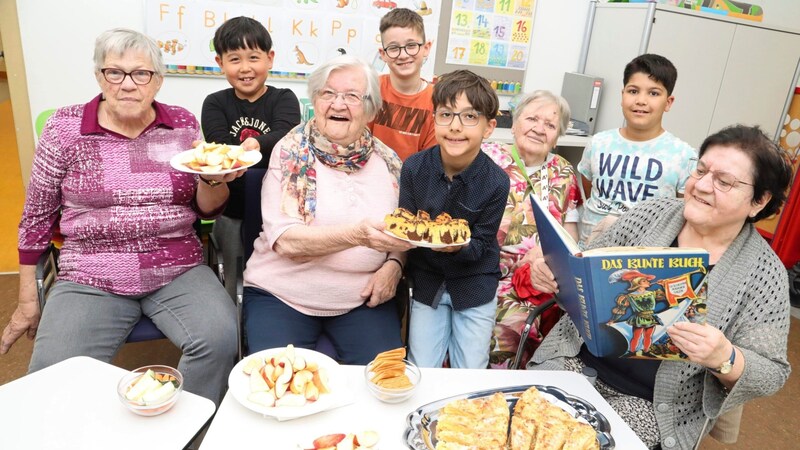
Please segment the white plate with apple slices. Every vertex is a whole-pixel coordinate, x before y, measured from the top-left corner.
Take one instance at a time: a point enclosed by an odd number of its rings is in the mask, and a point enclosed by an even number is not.
[[[259,162],[262,157],[261,152],[257,150],[246,151],[240,146],[235,145],[219,144],[202,142],[195,148],[178,153],[170,159],[170,165],[176,170],[188,173],[204,175],[220,175],[243,170]]]
[[[353,400],[346,382],[341,375],[340,367],[333,359],[319,352],[290,345],[284,348],[272,348],[249,355],[235,365],[229,376],[229,390],[237,401],[247,408],[263,415],[283,420],[292,419],[309,415],[340,406]]]

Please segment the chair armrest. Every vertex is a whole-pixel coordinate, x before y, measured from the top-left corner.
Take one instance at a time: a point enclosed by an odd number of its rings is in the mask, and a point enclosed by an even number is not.
[[[242,310],[243,298],[243,277],[244,263],[243,257],[240,256],[236,258],[236,297],[237,321],[238,351],[238,357],[240,360],[244,356],[245,348],[245,339],[242,320],[243,316]]]
[[[556,304],[556,298],[555,296],[537,306],[532,310],[530,312],[520,335],[520,339],[515,358],[509,367],[510,370],[516,370],[519,366],[522,357],[524,346],[528,338],[528,335],[533,323],[538,316],[551,307]]]
[[[216,238],[213,234],[207,234],[207,263],[215,273],[222,284],[225,285],[224,265],[223,256]]]
[[[42,255],[41,254],[37,262],[35,272],[35,279],[40,310],[43,310],[46,300],[47,294],[56,278],[58,270],[58,262],[59,250],[51,243]]]

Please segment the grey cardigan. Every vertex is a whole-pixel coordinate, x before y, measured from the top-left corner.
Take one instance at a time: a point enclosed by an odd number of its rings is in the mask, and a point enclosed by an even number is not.
[[[784,385],[791,371],[787,358],[787,343],[790,321],[790,309],[787,271],[778,258],[751,224],[746,224],[716,264],[708,279],[708,324],[719,328],[744,356],[745,368],[736,385],[727,394],[721,382],[696,363],[667,361],[661,363],[656,376],[653,403],[663,448],[691,449],[701,436],[708,433],[719,416],[751,399],[774,394]],[[619,219],[614,225],[591,244],[591,248],[611,246],[669,246],[684,226],[683,201],[679,199],[660,199],[644,202]],[[576,356],[583,342],[568,316],[564,316],[546,338],[533,356],[529,369],[563,369],[564,357]]]

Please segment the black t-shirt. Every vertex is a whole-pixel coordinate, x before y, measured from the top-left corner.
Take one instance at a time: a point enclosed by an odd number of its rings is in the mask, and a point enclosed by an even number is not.
[[[234,145],[238,145],[249,137],[255,138],[261,146],[262,160],[253,167],[267,168],[273,147],[286,133],[300,123],[300,107],[296,95],[289,89],[280,89],[268,85],[265,94],[253,102],[236,97],[233,87],[208,95],[203,103],[201,119],[202,130],[206,141]],[[244,196],[244,181],[241,177],[227,184],[230,190],[230,198],[223,215],[240,220],[243,216]]]

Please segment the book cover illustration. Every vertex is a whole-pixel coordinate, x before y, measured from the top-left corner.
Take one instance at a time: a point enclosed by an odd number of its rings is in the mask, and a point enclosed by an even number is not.
[[[603,356],[655,359],[681,359],[685,357],[671,341],[666,331],[669,326],[680,321],[704,322],[706,313],[706,278],[709,254],[706,250],[694,248],[645,247],[610,247],[582,251],[561,226],[536,199],[531,198],[538,234],[544,257],[558,284],[557,303],[571,318],[590,352],[599,358]]]
[[[616,350],[622,357],[657,359],[683,359],[687,357],[672,342],[667,332],[667,328],[677,322],[686,321],[704,324],[706,315],[706,286],[705,282],[706,272],[702,259],[688,260],[680,257],[682,263],[696,264],[698,268],[678,275],[659,279],[654,274],[633,269],[614,269],[608,276],[609,291],[616,292],[607,325],[624,337],[626,345],[624,351]],[[600,260],[601,264],[622,262],[629,267],[653,259],[631,258],[621,259],[616,258],[608,260]],[[670,262],[677,263],[674,257]],[[660,263],[664,260],[654,259]]]

